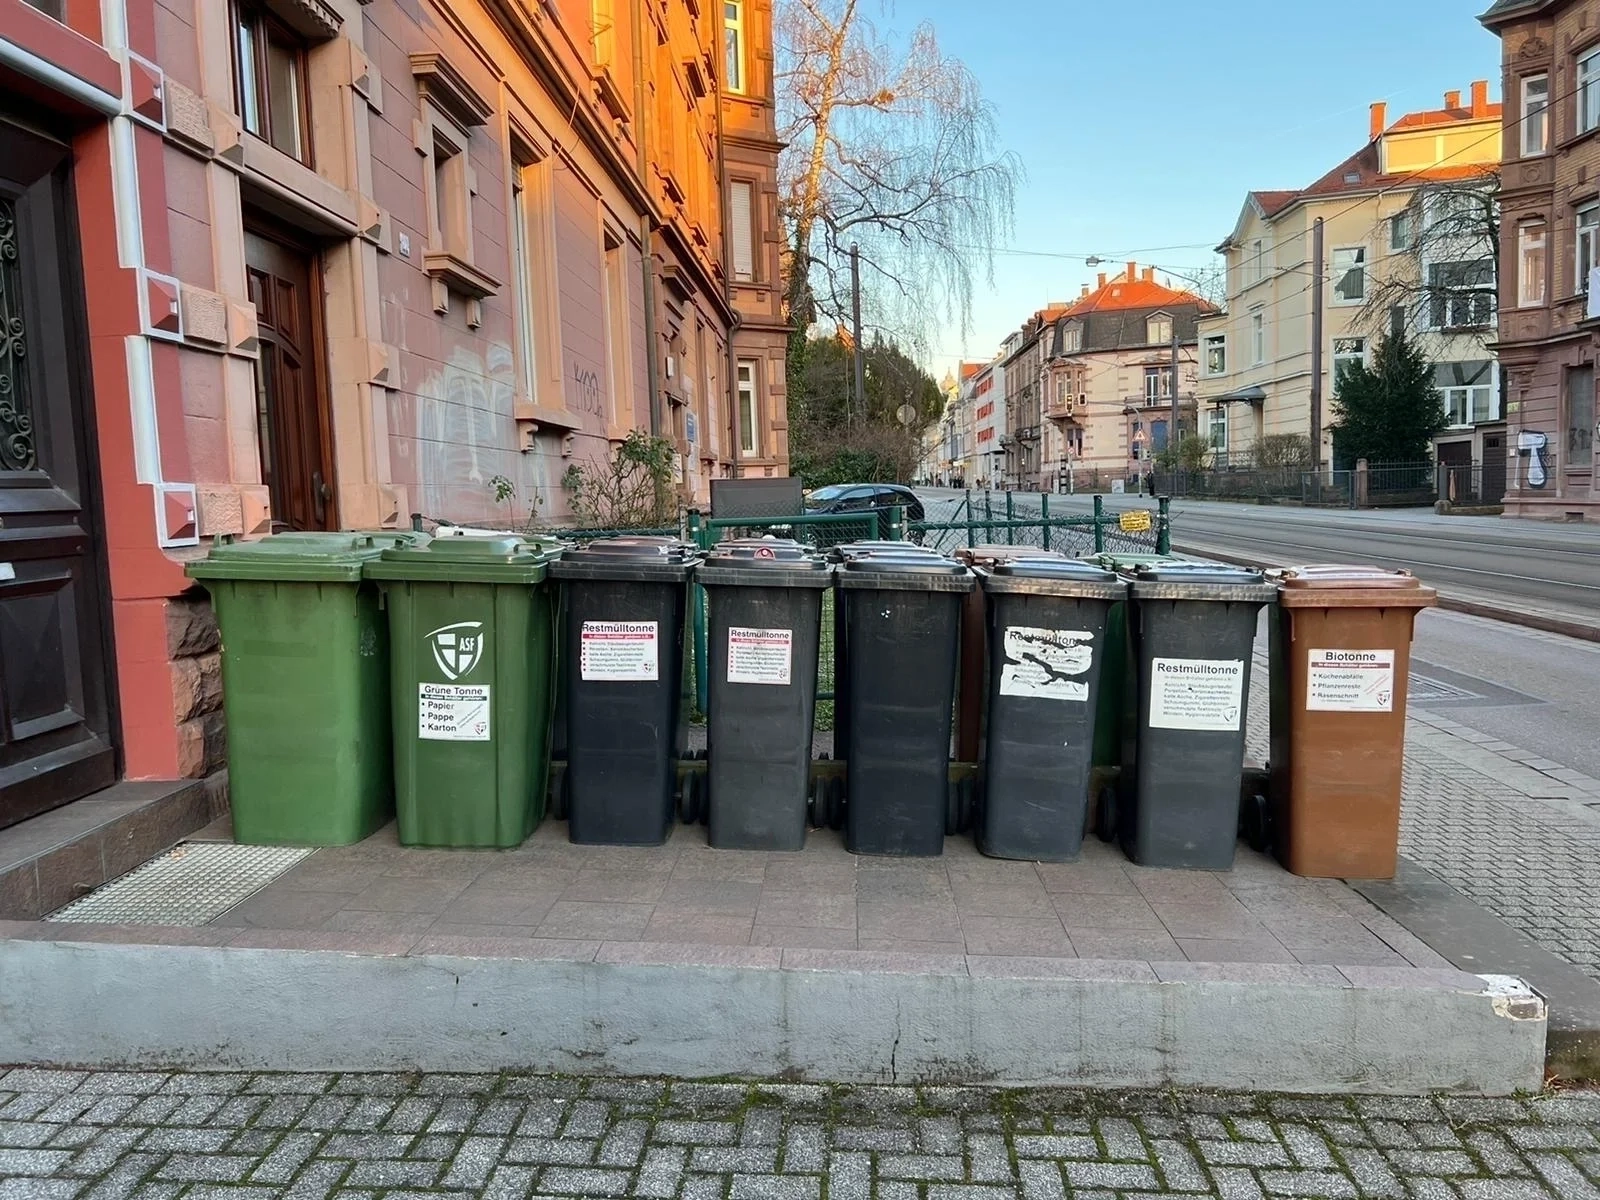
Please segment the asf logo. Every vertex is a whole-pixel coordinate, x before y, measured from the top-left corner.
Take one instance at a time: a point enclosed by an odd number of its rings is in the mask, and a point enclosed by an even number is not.
[[[436,663],[449,680],[453,681],[469,675],[482,658],[484,638],[481,621],[455,623],[435,630],[425,635]]]

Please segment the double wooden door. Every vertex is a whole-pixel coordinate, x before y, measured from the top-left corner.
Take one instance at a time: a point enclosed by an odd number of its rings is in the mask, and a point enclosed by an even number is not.
[[[118,771],[113,736],[110,633],[105,601],[104,554],[98,501],[93,414],[88,392],[82,296],[69,146],[12,121],[0,110],[0,828],[111,785]]]

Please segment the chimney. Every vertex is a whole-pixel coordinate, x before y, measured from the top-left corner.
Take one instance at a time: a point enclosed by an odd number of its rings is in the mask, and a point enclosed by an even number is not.
[[[1107,277],[1106,273],[1102,272],[1098,274],[1098,286],[1101,288],[1105,288],[1107,281]]]
[[[1134,282],[1137,278],[1137,262],[1127,262],[1127,273],[1126,278],[1128,282]]]
[[[1091,290],[1088,284],[1083,284],[1081,288],[1080,300],[1089,297]]]
[[[1444,107],[1448,110],[1455,110],[1461,108],[1461,92],[1457,90],[1445,92],[1444,101]]]
[[[1154,267],[1146,267],[1143,271],[1142,277],[1145,282],[1154,282]]]
[[[1482,118],[1488,116],[1489,104],[1489,84],[1487,80],[1479,80],[1471,83],[1471,111],[1474,118]]]
[[[1386,102],[1377,102],[1370,105],[1370,140],[1375,141],[1381,137],[1386,128]]]

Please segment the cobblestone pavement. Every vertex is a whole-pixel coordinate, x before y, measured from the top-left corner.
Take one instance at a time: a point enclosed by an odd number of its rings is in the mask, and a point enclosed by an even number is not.
[[[1112,1200],[1144,1194],[1214,1196],[1223,1200],[1392,1198],[1396,1200],[1591,1200],[1600,1195],[1600,1094],[1572,1094],[1520,1100],[1284,1098],[1185,1093],[1140,1094],[685,1083],[513,1076],[282,1075],[71,1072],[27,1069],[0,1073],[0,1200],[389,1200],[428,1196],[531,1200],[541,1197],[647,1197],[678,1200]]]
[[[1403,789],[1401,852],[1556,955],[1600,979],[1600,782],[1461,724],[1442,712],[1413,709],[1409,715]],[[1252,678],[1246,754],[1259,763],[1267,758],[1267,661],[1264,643],[1258,643]]]

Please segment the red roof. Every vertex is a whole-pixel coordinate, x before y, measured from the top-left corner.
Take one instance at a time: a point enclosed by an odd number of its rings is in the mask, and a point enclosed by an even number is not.
[[[1501,120],[1504,108],[1498,103],[1489,103],[1482,113],[1476,113],[1469,108],[1459,107],[1422,111],[1406,114],[1388,128],[1387,132],[1465,122]]]
[[[963,381],[976,375],[989,365],[987,362],[972,362],[964,361],[959,364],[959,377]]]
[[[1452,163],[1412,171],[1384,173],[1379,170],[1378,143],[1372,142],[1296,195],[1295,198],[1319,197],[1381,189],[1390,186],[1398,186],[1410,181],[1446,181],[1467,179],[1498,174],[1498,163]]]
[[[1273,216],[1295,200],[1299,194],[1296,190],[1275,190],[1265,191],[1260,190],[1250,193],[1267,217]]]
[[[1058,315],[1081,316],[1089,313],[1137,309],[1150,309],[1198,307],[1205,313],[1213,310],[1209,303],[1190,292],[1168,287],[1155,281],[1153,268],[1146,268],[1141,276],[1136,265],[1129,263],[1127,272],[1110,279]]]

